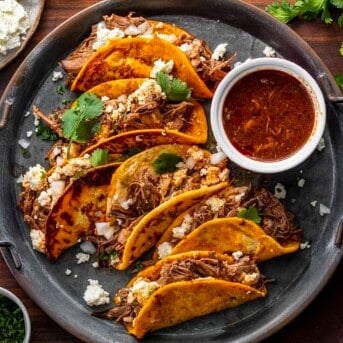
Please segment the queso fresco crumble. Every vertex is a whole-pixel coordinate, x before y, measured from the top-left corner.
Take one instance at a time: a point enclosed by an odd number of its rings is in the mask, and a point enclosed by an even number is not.
[[[29,21],[28,15],[23,6],[14,0],[1,0],[0,3],[0,54],[6,55],[9,50],[16,48],[20,46],[25,35],[30,26]]]

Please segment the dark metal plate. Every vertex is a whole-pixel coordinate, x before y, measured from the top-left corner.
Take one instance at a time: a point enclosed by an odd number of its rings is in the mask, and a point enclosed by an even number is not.
[[[32,136],[29,149],[30,157],[25,157],[17,142],[21,138],[25,138],[27,130],[34,130],[33,116],[24,117],[34,103],[46,112],[61,105],[61,100],[73,96],[69,94],[58,95],[55,90],[56,84],[51,81],[53,71],[58,69],[57,62],[67,55],[89,32],[90,25],[100,20],[101,15],[113,12],[125,15],[131,10],[135,10],[135,14],[176,23],[207,41],[212,49],[219,43],[227,42],[229,53],[237,52],[239,62],[251,57],[263,56],[263,50],[266,45],[274,47],[279,55],[300,64],[318,80],[325,79],[330,93],[338,95],[338,90],[331,75],[323,63],[303,41],[287,27],[256,8],[238,1],[173,0],[165,1],[104,1],[82,12],[64,23],[38,45],[18,69],[0,101],[0,119],[8,112],[8,122],[0,132],[0,239],[12,242],[20,257],[22,265],[20,269],[15,268],[7,251],[2,252],[18,282],[39,306],[60,325],[79,338],[88,342],[134,342],[121,325],[95,318],[89,314],[94,310],[86,306],[82,298],[88,279],[97,279],[111,295],[131,277],[129,272],[94,269],[90,263],[80,265],[76,263],[75,254],[80,250],[78,246],[68,251],[55,263],[50,263],[46,257],[32,250],[27,227],[16,204],[20,188],[15,179],[30,166],[42,162],[49,145]],[[311,247],[294,254],[263,263],[260,267],[266,276],[276,278],[277,282],[270,285],[268,297],[237,308],[195,319],[186,323],[154,333],[146,338],[146,342],[178,342],[182,341],[197,342],[254,342],[259,341],[277,331],[303,310],[320,291],[332,275],[342,256],[342,250],[335,245],[336,230],[342,217],[343,194],[341,190],[343,163],[342,118],[327,101],[328,121],[324,136],[326,147],[323,151],[317,151],[302,165],[286,173],[264,177],[254,177],[257,181],[273,190],[276,182],[284,183],[288,192],[286,206],[294,212],[298,222],[304,229],[304,241],[310,241]],[[318,210],[319,202],[331,208],[331,215],[320,216]],[[298,178],[305,178],[304,188],[297,187]],[[13,100],[13,106],[5,105],[8,98]],[[68,267],[73,274],[66,277],[65,272]],[[317,207],[312,207],[310,202],[318,200]]]

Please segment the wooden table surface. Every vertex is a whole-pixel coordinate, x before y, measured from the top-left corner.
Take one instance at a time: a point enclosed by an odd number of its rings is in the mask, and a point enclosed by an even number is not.
[[[342,287],[343,271],[339,267],[333,277],[321,293],[315,300],[303,313],[287,326],[271,338],[266,342],[280,342],[343,343],[343,296]],[[290,25],[315,51],[334,75],[338,73],[343,73],[343,57],[338,54],[338,50],[343,39],[343,32],[337,24],[326,25],[318,21],[309,23],[300,21],[296,21]],[[13,62],[0,72],[0,96],[17,68],[27,54],[34,48],[37,43],[62,22],[80,10],[98,2],[93,0],[47,0],[41,21],[36,32],[22,54]],[[39,342],[49,343],[66,342],[75,343],[80,341],[72,336],[60,327],[39,308],[33,302],[20,287],[12,276],[1,255],[0,256],[0,286],[11,290],[20,297],[28,308],[32,319],[32,343]],[[272,0],[248,0],[248,2],[262,9]]]

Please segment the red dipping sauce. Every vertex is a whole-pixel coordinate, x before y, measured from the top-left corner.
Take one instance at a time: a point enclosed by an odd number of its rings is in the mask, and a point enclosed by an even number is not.
[[[232,87],[225,99],[223,113],[223,123],[226,134],[233,146],[244,155],[257,160],[270,161],[281,160],[293,154],[302,147],[311,135],[315,120],[315,109],[310,95],[305,87],[295,78],[284,72],[273,70],[261,70],[245,76]]]

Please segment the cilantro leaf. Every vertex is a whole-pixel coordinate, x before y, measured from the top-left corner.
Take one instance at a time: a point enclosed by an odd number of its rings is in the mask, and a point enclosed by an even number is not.
[[[266,9],[267,12],[272,15],[279,20],[284,23],[288,23],[299,15],[299,11],[298,10],[295,6],[289,3],[285,0],[283,0],[281,3],[275,2],[267,6]]]
[[[335,7],[339,9],[343,9],[343,0],[330,0],[330,3]]]
[[[175,102],[179,102],[187,100],[189,100],[191,96],[191,91],[188,87],[187,83],[184,82],[177,78],[170,78],[167,74],[160,72],[156,75],[157,82],[160,86],[162,90],[166,95],[168,101]]]
[[[96,118],[102,113],[103,103],[95,94],[89,93],[84,93],[77,99],[77,103],[78,111],[81,112],[85,119],[94,119]]]
[[[58,140],[58,134],[54,131],[48,127],[40,123],[39,124],[36,128],[35,131],[37,135],[38,136],[43,140],[49,140],[54,141]]]
[[[339,27],[342,28],[343,26],[343,14],[341,14],[338,18],[337,20],[338,22]]]
[[[253,221],[257,224],[260,224],[262,219],[261,218],[259,211],[256,207],[251,206],[247,208],[249,209],[243,209],[238,212],[237,217],[247,219]]]
[[[339,50],[340,55],[343,56],[343,44],[342,42]],[[342,15],[342,22],[343,20],[343,13]]]
[[[83,93],[76,101],[77,105],[74,107],[65,111],[62,117],[62,126],[63,136],[71,141],[81,143],[85,143],[91,139],[100,129],[100,125],[96,119],[102,114],[103,103],[96,95],[89,93]]]
[[[109,151],[106,149],[97,149],[91,154],[90,161],[91,165],[94,167],[102,165],[107,163],[108,161],[108,157]]]
[[[153,167],[156,173],[159,174],[167,173],[176,171],[177,167],[175,166],[181,161],[182,161],[181,157],[175,154],[171,153],[162,153],[153,163]]]

